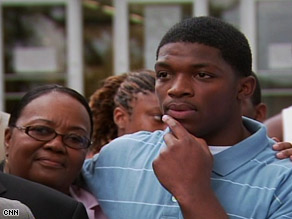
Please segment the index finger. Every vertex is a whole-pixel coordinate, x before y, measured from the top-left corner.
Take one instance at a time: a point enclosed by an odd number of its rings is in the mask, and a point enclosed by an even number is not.
[[[167,124],[170,129],[175,137],[177,138],[181,138],[187,135],[185,134],[188,134],[188,131],[176,120],[171,117],[172,116],[167,115],[163,115],[162,120],[163,122]]]
[[[277,142],[273,145],[273,149],[279,151],[290,149],[291,151],[292,145],[290,142]]]

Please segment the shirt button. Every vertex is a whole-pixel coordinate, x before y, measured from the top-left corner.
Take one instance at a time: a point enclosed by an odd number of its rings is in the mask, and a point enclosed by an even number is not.
[[[176,203],[177,201],[177,200],[173,195],[171,199],[173,200],[171,201]]]

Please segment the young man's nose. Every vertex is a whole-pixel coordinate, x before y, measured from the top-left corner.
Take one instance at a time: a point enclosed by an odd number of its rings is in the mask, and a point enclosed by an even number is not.
[[[173,83],[172,85],[168,91],[168,95],[177,97],[186,96],[190,96],[194,94],[193,86],[191,82],[191,78],[189,78],[183,75],[179,75],[181,76],[177,76],[173,81]]]

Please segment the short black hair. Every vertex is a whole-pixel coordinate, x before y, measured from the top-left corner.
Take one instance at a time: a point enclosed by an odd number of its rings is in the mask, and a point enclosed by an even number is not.
[[[80,94],[76,91],[70,88],[55,84],[47,84],[49,85],[44,85],[36,87],[28,91],[14,107],[11,113],[8,124],[9,127],[14,127],[20,116],[24,108],[33,100],[43,95],[50,93],[54,91],[66,94],[70,96],[79,102],[84,106],[88,113],[90,120],[91,125],[91,129],[90,136],[92,136],[93,128],[93,122],[91,110],[86,99]]]
[[[256,81],[256,84],[254,92],[252,96],[251,97],[251,101],[254,106],[256,106],[262,102],[261,88],[259,80],[256,74],[255,75],[255,71],[254,73],[253,71],[251,75],[255,77]]]
[[[217,18],[206,16],[199,17],[195,17],[186,19],[176,24],[165,34],[160,43],[157,49],[156,54],[156,60],[157,60],[160,48],[166,44],[171,43],[179,42],[194,43],[198,43],[213,47],[218,49],[221,53],[224,60],[231,65],[234,70],[238,72],[239,76],[251,76],[251,71],[252,59],[251,50],[248,41],[244,35],[237,29],[233,26]]]

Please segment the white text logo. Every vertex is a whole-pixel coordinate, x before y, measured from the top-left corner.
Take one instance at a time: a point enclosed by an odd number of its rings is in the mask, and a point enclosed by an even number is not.
[[[5,216],[19,216],[19,209],[4,209],[2,213],[4,217]]]

